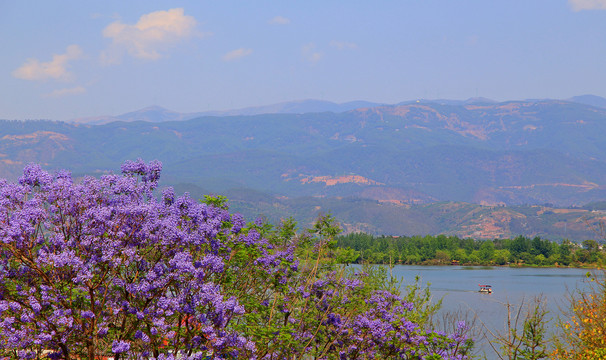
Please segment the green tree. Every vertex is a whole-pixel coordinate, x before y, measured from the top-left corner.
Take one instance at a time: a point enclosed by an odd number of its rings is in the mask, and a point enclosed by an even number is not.
[[[512,241],[509,249],[511,252],[515,257],[519,257],[521,253],[528,252],[530,252],[531,249],[530,240],[523,236],[518,236]]]
[[[559,260],[563,265],[569,265],[572,260],[573,251],[572,250],[572,243],[568,240],[564,240],[559,246],[558,248]]]
[[[455,250],[453,256],[451,257],[455,260],[460,261],[458,262],[463,263],[467,262],[468,258],[468,256],[465,250],[461,248],[459,248]]]
[[[497,265],[504,265],[510,262],[511,254],[508,250],[504,249],[500,249],[502,250],[495,250],[494,257],[493,255],[494,260]]]
[[[489,240],[485,240],[480,247],[479,254],[480,259],[484,262],[487,263],[493,260],[494,255],[495,251],[494,243]]]
[[[552,245],[550,241],[548,240],[544,240],[537,236],[532,239],[530,253],[535,256],[541,254],[546,258],[550,256],[552,252]]]
[[[443,250],[437,250],[436,253],[435,258],[439,264],[446,264],[450,263],[451,259],[451,257],[449,253],[447,251]]]

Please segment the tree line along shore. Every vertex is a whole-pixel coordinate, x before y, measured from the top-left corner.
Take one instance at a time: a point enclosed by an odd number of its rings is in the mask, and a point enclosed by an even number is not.
[[[597,240],[587,240],[577,243],[566,240],[559,242],[543,239],[537,236],[533,238],[518,236],[512,239],[479,240],[446,235],[406,236],[375,236],[364,233],[353,233],[336,237],[336,249],[338,261],[346,263],[396,264],[417,265],[453,265],[508,266],[577,267],[598,267],[606,262],[606,253],[602,245]]]

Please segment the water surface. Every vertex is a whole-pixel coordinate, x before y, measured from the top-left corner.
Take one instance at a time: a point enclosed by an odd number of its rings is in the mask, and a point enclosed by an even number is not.
[[[419,266],[397,265],[392,270],[393,275],[398,278],[403,278],[403,286],[413,284],[416,275],[420,276],[423,283],[431,283],[430,288],[434,299],[444,298],[440,317],[447,312],[460,311],[469,315],[477,315],[479,320],[475,324],[482,327],[482,323],[493,332],[504,331],[507,317],[506,303],[517,305],[524,301],[528,303],[535,297],[541,295],[545,298],[549,312],[548,317],[555,319],[562,314],[561,309],[568,308],[568,300],[567,295],[572,291],[588,288],[589,283],[587,277],[588,269],[551,268],[472,267],[466,266]],[[493,294],[479,293],[479,284],[488,284],[492,286]],[[490,360],[497,357],[490,352],[488,344],[480,344],[481,349],[485,350]]]

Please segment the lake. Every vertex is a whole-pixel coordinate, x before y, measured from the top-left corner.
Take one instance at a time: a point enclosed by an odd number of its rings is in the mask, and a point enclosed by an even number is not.
[[[521,268],[499,267],[435,266],[419,266],[397,265],[392,270],[393,276],[404,279],[403,286],[413,284],[416,275],[420,276],[423,284],[430,283],[430,289],[434,299],[444,298],[441,313],[437,315],[440,320],[446,312],[460,311],[471,315],[476,314],[481,321],[492,331],[504,331],[507,317],[507,310],[504,303],[518,304],[523,300],[529,304],[535,296],[543,295],[546,301],[549,312],[548,317],[557,318],[561,313],[561,309],[568,308],[567,293],[588,287],[587,269],[553,268]],[[487,342],[478,345],[481,350],[485,351],[488,359],[497,359]],[[479,284],[490,284],[494,290],[492,294],[479,293]]]

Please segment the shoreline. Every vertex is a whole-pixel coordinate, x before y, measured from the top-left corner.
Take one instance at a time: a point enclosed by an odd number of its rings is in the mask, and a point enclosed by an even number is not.
[[[507,267],[512,268],[560,268],[581,269],[602,270],[606,269],[606,268],[599,264],[584,264],[579,266],[565,265],[550,265],[518,264],[507,264],[503,265],[495,264],[454,264],[432,263],[404,264],[406,263],[368,263],[340,263],[340,265],[362,265],[366,264],[373,265],[384,265],[391,266],[389,265],[414,266],[428,266],[450,267],[454,266],[469,267],[476,267],[480,268],[485,267],[496,267],[503,268]]]

